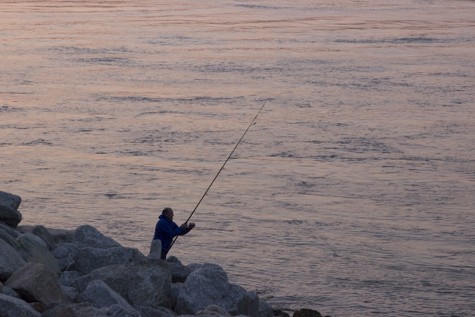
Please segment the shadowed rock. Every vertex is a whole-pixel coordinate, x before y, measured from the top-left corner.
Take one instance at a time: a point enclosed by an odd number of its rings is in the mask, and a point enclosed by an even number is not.
[[[322,316],[318,311],[310,309],[304,309],[306,308],[302,309],[301,309],[294,312],[293,317],[322,317]]]
[[[40,263],[28,263],[20,269],[14,272],[5,283],[6,286],[10,287],[20,294],[21,297],[30,302],[39,302],[48,307],[66,302],[66,298],[59,284],[57,274]]]
[[[22,248],[28,255],[26,259],[29,262],[34,262],[43,264],[55,272],[59,273],[60,269],[57,261],[55,258],[46,246],[45,242],[38,237],[30,233],[21,234],[17,239]]]
[[[97,308],[108,307],[113,305],[117,305],[121,306],[124,310],[139,315],[130,304],[122,297],[118,293],[113,290],[104,282],[100,280],[94,280],[89,283],[86,288],[76,299],[80,302],[87,302],[91,304]]]
[[[33,309],[31,306],[24,301],[13,297],[2,294],[0,294],[0,316],[5,317],[41,317],[41,314]]]
[[[170,308],[172,303],[171,288],[171,274],[170,270],[165,262],[160,260],[148,260],[138,262],[104,267],[96,270],[76,280],[73,284],[80,292],[84,290],[89,282],[96,280],[102,280],[110,287],[119,294],[134,307],[139,306],[150,306],[157,307],[161,306]]]
[[[20,196],[5,192],[1,191],[0,192],[0,205],[6,206],[12,208],[10,209],[18,210],[22,200]]]
[[[109,307],[97,308],[88,303],[77,303],[71,304],[59,305],[43,313],[40,317],[137,317],[137,315],[133,315],[126,311],[119,305],[114,305]]]
[[[135,308],[139,311],[142,317],[175,317],[178,315],[174,311],[168,308],[162,307],[141,306],[136,306]]]
[[[22,219],[22,216],[20,212],[14,209],[7,206],[1,205],[0,206],[0,222],[1,222],[9,226],[16,228]]]
[[[11,275],[14,272],[23,266],[25,262],[21,255],[11,246],[4,241],[5,240],[0,240],[0,281],[4,281],[8,279]]]

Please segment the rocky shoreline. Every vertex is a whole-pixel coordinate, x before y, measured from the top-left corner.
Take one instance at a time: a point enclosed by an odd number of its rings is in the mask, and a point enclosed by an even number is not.
[[[111,238],[104,235],[92,226],[84,225],[72,230],[49,229],[41,225],[31,226],[19,226],[23,216],[18,209],[21,203],[21,197],[0,190],[0,317],[165,317],[188,316],[246,316],[257,317],[290,316],[286,312],[273,308],[256,294],[229,282],[226,272],[218,265],[209,263],[184,265],[175,257],[169,257],[165,262],[157,257],[152,245],[150,254],[146,256],[136,249],[122,246]],[[302,309],[293,313],[293,317],[321,317],[319,312],[309,309]]]

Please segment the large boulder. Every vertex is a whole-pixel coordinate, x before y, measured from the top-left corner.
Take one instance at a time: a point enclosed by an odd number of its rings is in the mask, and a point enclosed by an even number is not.
[[[41,314],[33,309],[29,304],[24,301],[4,294],[0,294],[0,316],[3,317],[41,317]]]
[[[137,306],[152,306],[157,307],[161,306],[169,308],[172,306],[171,283],[171,272],[168,266],[164,261],[158,260],[144,260],[146,261],[135,262],[124,264],[108,266],[95,270],[73,282],[73,284],[81,293],[92,280],[102,280],[111,288],[131,304],[134,308]]]
[[[20,269],[14,272],[4,284],[19,293],[22,298],[29,302],[39,302],[47,307],[48,307],[67,302],[66,298],[59,284],[57,273],[51,270],[41,263],[35,263],[31,262],[26,264]]]
[[[89,225],[82,225],[75,230],[74,234],[74,238],[73,242],[81,246],[99,248],[106,248],[117,247],[122,246],[111,238],[104,235],[95,228]]]
[[[259,300],[257,296],[254,292],[248,292],[238,285],[230,284],[226,273],[219,265],[208,264],[194,269],[189,275],[184,283],[176,287],[176,298],[175,311],[180,314],[190,314],[195,315],[197,312],[205,310],[209,305],[215,305],[223,308],[232,315],[237,315],[258,316]]]
[[[116,292],[112,289],[104,282],[100,280],[94,280],[89,283],[86,288],[76,299],[80,302],[87,302],[91,304],[97,308],[109,307],[113,305],[118,305],[123,308],[123,310],[128,312],[132,315],[139,316],[140,314],[122,297]]]
[[[20,244],[22,248],[27,254],[26,261],[31,262],[41,263],[43,264],[52,270],[59,273],[60,269],[57,261],[53,255],[48,249],[45,242],[40,238],[30,233],[26,233],[21,235],[17,239],[18,243]]]
[[[89,273],[99,268],[106,266],[117,264],[124,264],[141,260],[145,260],[145,256],[141,252],[136,249],[119,246],[120,247],[113,247],[105,249],[90,247],[79,248],[75,256],[73,269],[77,270],[85,274]]]
[[[21,197],[16,195],[1,191],[0,192],[0,205],[9,207],[15,210],[18,210],[22,200]]]
[[[11,275],[14,272],[23,266],[25,262],[21,255],[11,246],[3,240],[0,239],[0,281],[6,281]]]

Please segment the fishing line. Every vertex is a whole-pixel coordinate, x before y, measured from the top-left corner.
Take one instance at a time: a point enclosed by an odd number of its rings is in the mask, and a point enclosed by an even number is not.
[[[240,143],[253,124],[255,124],[258,116],[261,112],[266,104],[270,99],[269,97],[263,104],[241,137],[234,147],[233,149],[215,176],[197,204],[189,216],[185,223],[188,223],[191,218],[199,206],[218,177],[221,172],[224,168],[226,164],[230,159]],[[171,245],[169,250],[170,250],[179,236],[176,236]]]

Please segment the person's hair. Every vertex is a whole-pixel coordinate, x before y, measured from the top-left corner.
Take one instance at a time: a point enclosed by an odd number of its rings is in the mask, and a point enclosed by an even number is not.
[[[162,211],[162,215],[167,215],[173,211],[172,208],[168,207],[164,208]]]

